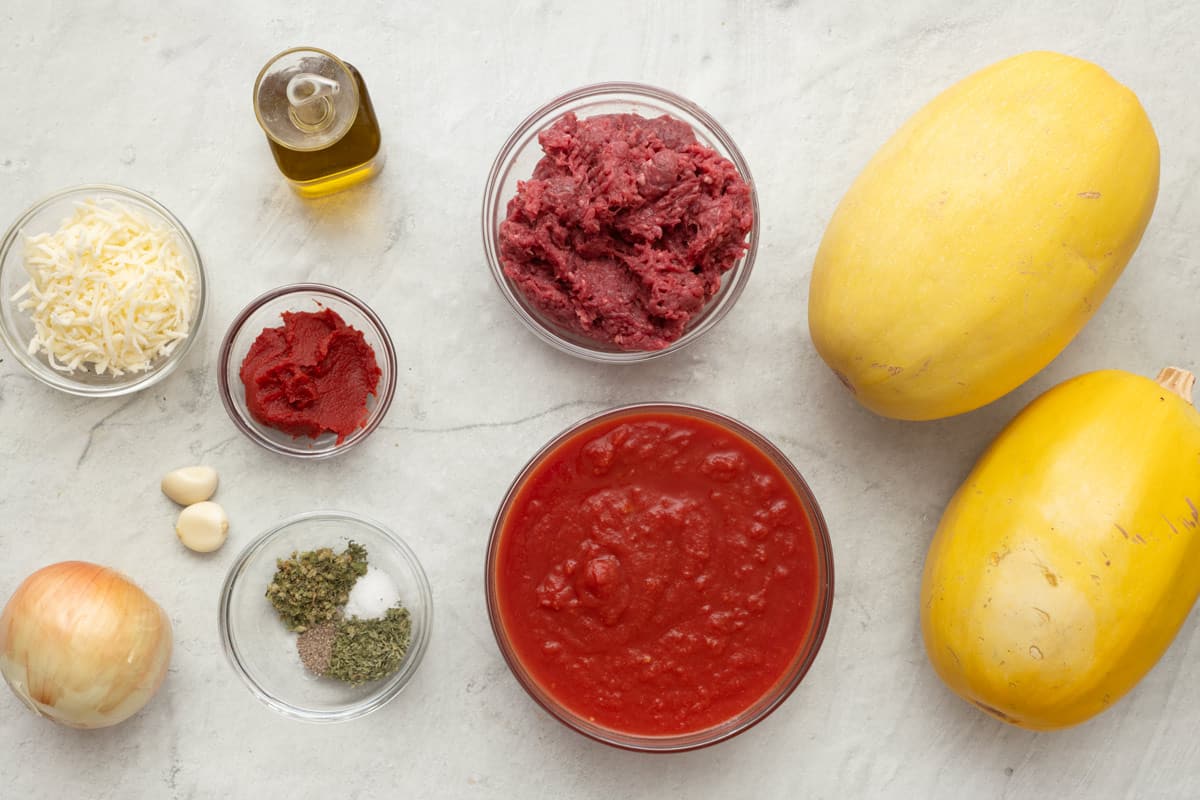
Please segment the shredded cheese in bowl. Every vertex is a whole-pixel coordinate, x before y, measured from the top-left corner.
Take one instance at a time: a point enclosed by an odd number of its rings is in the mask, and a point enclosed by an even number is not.
[[[26,237],[24,265],[30,280],[11,297],[20,311],[28,312],[36,331],[28,343],[28,354],[45,353],[50,367],[67,374],[81,369],[114,376],[148,371],[159,358],[169,355],[189,334],[194,306],[195,275],[173,231],[141,210],[112,198],[91,198],[76,204],[75,211],[55,232]]]

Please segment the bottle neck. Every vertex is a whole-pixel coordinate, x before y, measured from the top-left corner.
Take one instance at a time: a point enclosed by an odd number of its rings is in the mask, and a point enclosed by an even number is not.
[[[295,75],[289,80],[286,90],[286,95],[289,105],[289,117],[294,125],[302,131],[310,133],[321,131],[331,126],[337,117],[333,99],[341,90],[337,82],[323,76],[307,72]]]

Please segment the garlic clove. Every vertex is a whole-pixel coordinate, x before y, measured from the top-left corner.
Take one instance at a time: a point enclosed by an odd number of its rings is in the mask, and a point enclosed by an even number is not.
[[[174,470],[163,477],[160,487],[166,496],[178,504],[186,506],[209,500],[215,492],[218,484],[218,474],[215,469],[207,466],[192,466]]]
[[[215,551],[220,548],[226,540],[229,524],[228,518],[223,508],[215,502],[203,501],[188,506],[180,513],[176,526],[177,536],[186,547],[194,551],[203,553]]]

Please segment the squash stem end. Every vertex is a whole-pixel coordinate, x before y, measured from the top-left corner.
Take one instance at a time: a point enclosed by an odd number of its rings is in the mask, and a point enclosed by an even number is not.
[[[1180,396],[1191,405],[1192,401],[1192,390],[1197,377],[1189,371],[1173,367],[1165,367],[1159,373],[1156,379],[1158,384]]]

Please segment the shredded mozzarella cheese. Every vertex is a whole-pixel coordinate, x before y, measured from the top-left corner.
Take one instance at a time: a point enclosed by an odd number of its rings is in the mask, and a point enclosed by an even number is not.
[[[73,215],[55,231],[25,238],[25,268],[31,279],[10,298],[21,311],[28,311],[36,330],[27,347],[31,356],[44,351],[51,368],[66,372],[89,368],[97,374],[117,376],[150,369],[155,360],[172,352],[188,335],[194,304],[193,272],[173,231],[137,209],[110,198],[92,198],[78,204]]]

